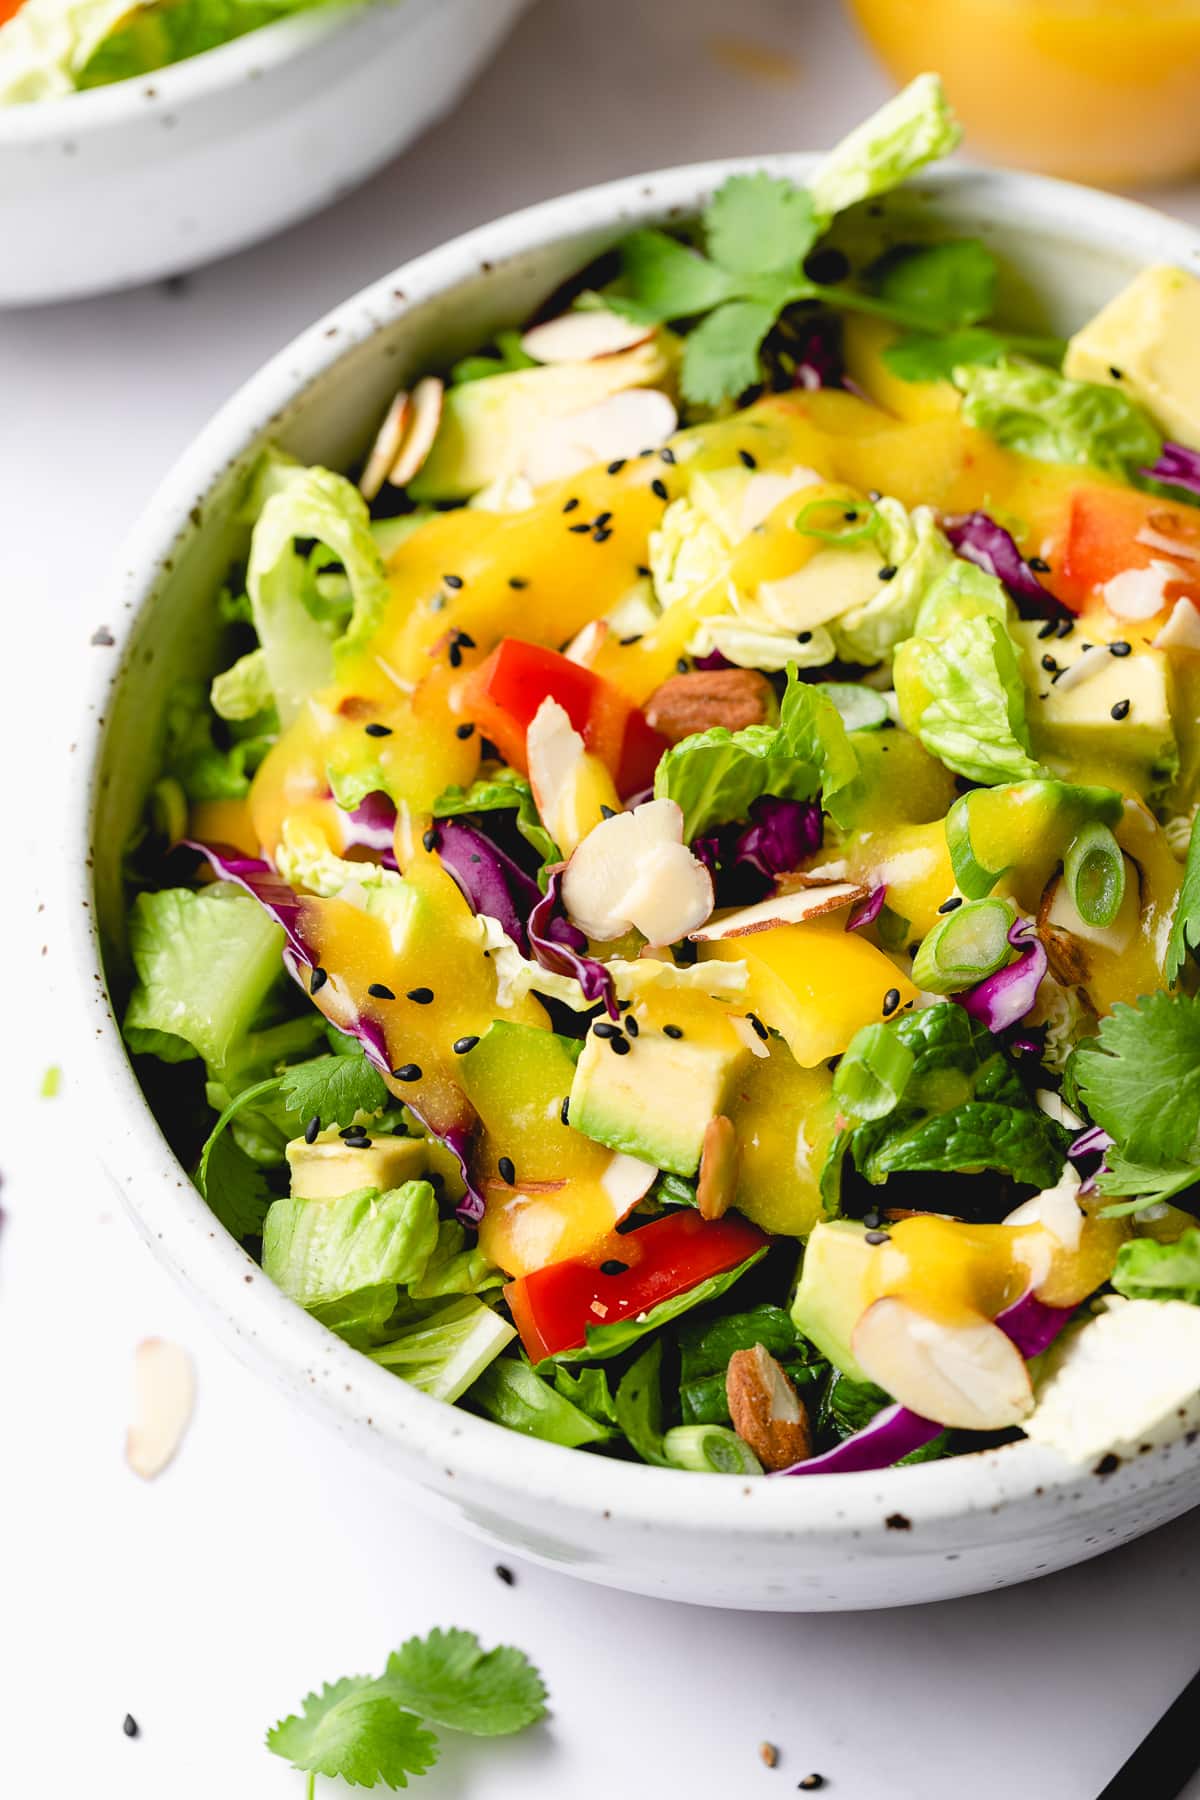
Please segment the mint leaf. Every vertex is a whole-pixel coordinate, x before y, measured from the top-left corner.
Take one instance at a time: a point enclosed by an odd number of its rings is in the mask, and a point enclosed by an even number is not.
[[[731,273],[751,275],[786,270],[799,274],[801,263],[815,241],[818,229],[811,194],[790,181],[761,172],[730,177],[712,198],[704,214],[705,240],[710,257]]]
[[[968,1102],[954,1111],[919,1120],[904,1131],[892,1132],[859,1166],[870,1181],[883,1182],[889,1174],[917,1170],[951,1172],[983,1167],[1004,1170],[1018,1180],[1042,1187],[1051,1185],[1061,1165],[1064,1144],[1049,1120],[1036,1109],[992,1102]]]
[[[374,1787],[378,1782],[393,1790],[407,1788],[409,1775],[423,1775],[437,1760],[438,1742],[402,1704],[386,1682],[350,1676],[305,1697],[300,1715],[289,1715],[268,1731],[267,1748],[306,1772],[341,1778],[351,1786]]]
[[[898,250],[885,259],[877,276],[876,289],[880,296],[898,307],[919,316],[931,331],[939,328],[952,331],[974,324],[992,311],[998,266],[993,255],[978,239],[958,239],[926,247]]]
[[[1200,953],[1200,809],[1193,822],[1182,886],[1173,918],[1165,965],[1166,980],[1172,984],[1177,981],[1189,952]]]
[[[1111,1285],[1128,1299],[1180,1300],[1200,1305],[1200,1229],[1190,1228],[1174,1243],[1164,1244],[1145,1237],[1125,1243],[1119,1251]]]
[[[475,1635],[462,1629],[434,1629],[423,1639],[413,1636],[389,1657],[384,1682],[390,1695],[419,1715],[441,1726],[479,1736],[508,1735],[542,1719],[546,1710],[546,1689],[537,1671],[520,1650],[503,1645],[485,1653]]]
[[[238,1240],[261,1235],[266,1215],[274,1197],[261,1168],[222,1130],[208,1140],[197,1172],[196,1185],[220,1223]]]
[[[728,301],[709,314],[686,339],[680,380],[685,397],[694,404],[716,406],[727,397],[735,397],[760,380],[759,347],[774,323],[777,309],[759,300]]]
[[[341,1127],[352,1125],[358,1112],[377,1113],[390,1104],[391,1097],[378,1071],[359,1054],[332,1054],[288,1067],[279,1078],[287,1107],[305,1121],[318,1116],[322,1129],[335,1125]]]
[[[905,381],[918,382],[952,379],[956,367],[1000,362],[1007,353],[1008,347],[1004,338],[992,331],[976,327],[955,331],[939,336],[917,331],[907,333],[882,351],[882,359],[889,370]]]
[[[1135,1007],[1119,1002],[1100,1023],[1098,1035],[1073,1051],[1068,1070],[1093,1120],[1107,1130],[1131,1162],[1154,1167],[1200,1163],[1200,997],[1159,993],[1140,998]]]

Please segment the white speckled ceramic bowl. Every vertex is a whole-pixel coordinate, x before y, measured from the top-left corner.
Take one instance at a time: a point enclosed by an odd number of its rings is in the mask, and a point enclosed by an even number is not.
[[[143,77],[45,102],[0,109],[0,307],[70,298],[171,275],[238,249],[323,207],[385,163],[451,106],[491,55],[530,0],[378,0],[298,14],[214,50]]]
[[[634,1466],[529,1440],[425,1397],[346,1347],[277,1292],[209,1214],[151,1117],[126,1058],[108,996],[121,993],[119,855],[156,768],[156,728],[170,682],[207,664],[214,629],[211,596],[246,538],[234,505],[248,465],[267,439],[337,467],[363,451],[394,388],[428,362],[463,352],[500,324],[521,318],[568,274],[635,224],[691,213],[737,164],[717,164],[631,179],[545,204],[480,230],[416,261],[347,302],[288,347],[234,397],[170,474],[131,538],[117,579],[98,615],[95,692],[79,742],[70,820],[68,922],[80,990],[87,993],[97,1142],[138,1226],[159,1257],[200,1300],[247,1360],[356,1447],[407,1480],[431,1508],[503,1546],[601,1583],[696,1602],[779,1611],[879,1607],[987,1590],[1079,1561],[1147,1531],[1200,1501],[1200,1446],[1178,1441],[1135,1456],[1102,1474],[1025,1443],[947,1462],[876,1474],[749,1482]],[[934,218],[987,237],[1004,256],[1009,299],[1043,324],[1070,330],[1146,262],[1164,257],[1200,269],[1200,240],[1191,232],[1127,201],[1031,177],[953,170],[923,180],[887,204],[890,216]],[[809,160],[787,156],[768,166],[801,177]]]

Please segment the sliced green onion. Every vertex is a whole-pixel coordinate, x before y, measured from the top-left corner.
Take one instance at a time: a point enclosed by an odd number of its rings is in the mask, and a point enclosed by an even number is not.
[[[1083,827],[1068,849],[1064,862],[1064,876],[1072,902],[1085,924],[1101,928],[1109,926],[1117,916],[1125,894],[1126,878],[1125,859],[1111,828],[1098,821],[1093,821]]]
[[[1012,904],[996,896],[967,902],[938,922],[921,943],[913,963],[912,978],[916,985],[930,993],[953,994],[978,983],[1007,965],[1016,953],[1008,937],[1017,915]]]
[[[874,504],[827,496],[809,503],[802,508],[795,521],[795,529],[802,534],[812,536],[824,542],[842,547],[876,538],[880,529],[880,519]]]
[[[861,1121],[878,1119],[891,1112],[899,1102],[915,1066],[914,1052],[886,1024],[876,1023],[862,1028],[856,1033],[836,1070],[833,1087],[834,1096],[842,1111]]]
[[[889,722],[890,716],[888,706],[881,693],[874,689],[858,683],[825,682],[821,684],[820,690],[835,706],[847,730],[876,730]]]
[[[674,1467],[695,1472],[735,1475],[762,1475],[763,1469],[757,1458],[743,1439],[728,1427],[713,1425],[676,1426],[663,1437],[663,1450],[668,1463]]]

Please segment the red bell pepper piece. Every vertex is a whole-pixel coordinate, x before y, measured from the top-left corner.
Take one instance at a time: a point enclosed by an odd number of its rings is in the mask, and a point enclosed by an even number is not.
[[[763,1232],[736,1213],[708,1222],[690,1208],[666,1215],[632,1232],[607,1234],[588,1255],[552,1264],[508,1284],[503,1291],[527,1354],[533,1362],[585,1345],[587,1328],[609,1324],[638,1315],[716,1275],[735,1268],[770,1242]]]
[[[461,690],[462,712],[495,744],[507,762],[526,773],[525,737],[529,725],[547,696],[563,706],[574,729],[582,735],[586,748],[607,765],[622,798],[652,785],[656,766],[669,743],[650,726],[641,711],[612,683],[549,648],[508,637],[469,675]]]

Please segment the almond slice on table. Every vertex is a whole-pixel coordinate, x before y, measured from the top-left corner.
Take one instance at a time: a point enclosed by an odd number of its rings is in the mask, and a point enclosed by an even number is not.
[[[441,419],[445,384],[437,377],[426,377],[418,382],[412,392],[400,449],[386,478],[391,486],[403,487],[415,477],[428,457],[436,438]]]
[[[852,1352],[869,1379],[889,1392],[903,1406],[925,1418],[948,1427],[978,1431],[998,1430],[1017,1425],[1033,1410],[1033,1393],[1027,1366],[1016,1347],[998,1326],[984,1317],[953,1325],[928,1316],[894,1295],[874,1301],[863,1314],[852,1334]]]
[[[589,832],[570,857],[563,876],[562,897],[569,916],[589,937],[604,943],[622,936],[630,929],[639,929],[651,944],[669,944],[688,934],[708,917],[714,903],[711,874],[683,842],[683,814],[676,802],[662,797],[603,820]]]
[[[400,390],[394,397],[380,426],[358,484],[361,494],[369,503],[377,496],[400,452],[410,407],[410,397],[407,390]]]
[[[666,394],[654,388],[630,388],[612,395],[597,404],[574,413],[546,420],[526,454],[522,471],[535,487],[568,477],[590,467],[637,456],[643,449],[660,447],[671,436],[679,423],[676,408]]]
[[[147,1481],[157,1476],[174,1457],[191,1417],[195,1396],[194,1373],[190,1357],[180,1346],[161,1338],[149,1338],[136,1345],[134,1368],[134,1417],[127,1433],[125,1455],[129,1468]]]
[[[689,934],[692,941],[702,942],[745,936],[786,924],[797,924],[841,909],[866,898],[868,890],[859,884],[848,882],[829,882],[804,887],[715,918]]]
[[[709,1120],[704,1132],[696,1192],[698,1210],[702,1219],[713,1220],[722,1217],[732,1203],[737,1185],[739,1154],[735,1129],[727,1116],[719,1115]]]
[[[571,311],[529,329],[521,337],[521,347],[527,355],[542,364],[597,360],[636,347],[654,337],[655,326],[632,321],[606,309]]]
[[[749,1349],[735,1352],[729,1361],[726,1377],[726,1393],[732,1422],[739,1436],[751,1447],[766,1471],[780,1470],[807,1459],[812,1455],[811,1429],[806,1409],[787,1373],[760,1343]]]

